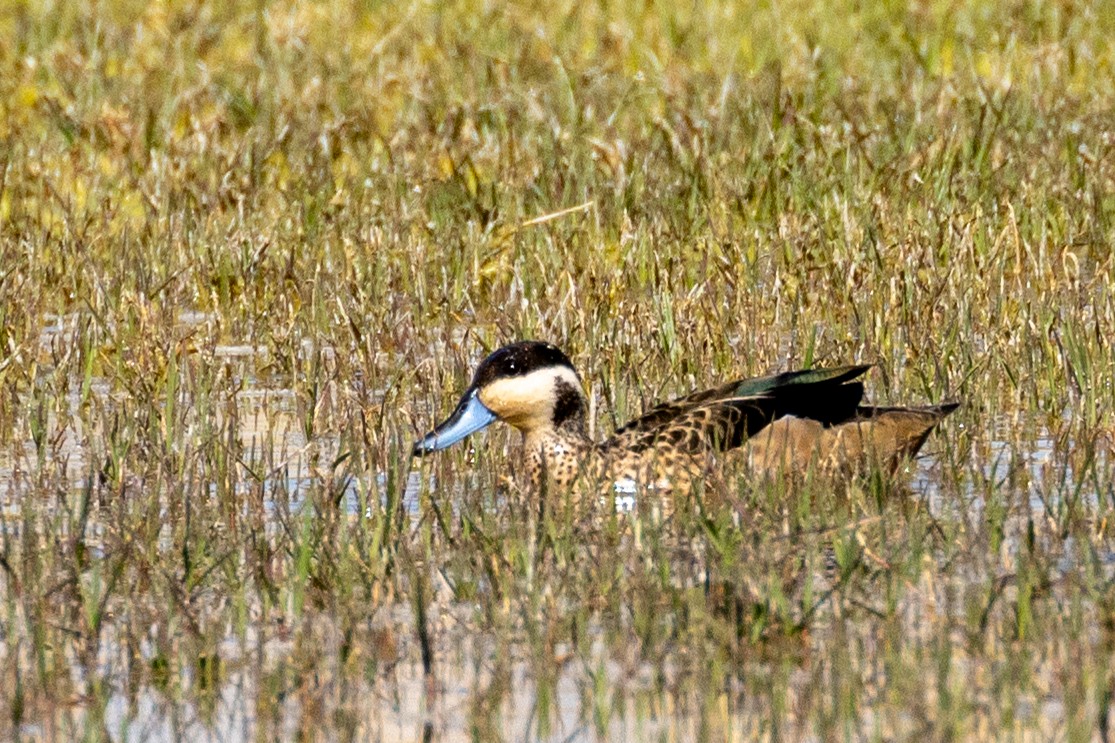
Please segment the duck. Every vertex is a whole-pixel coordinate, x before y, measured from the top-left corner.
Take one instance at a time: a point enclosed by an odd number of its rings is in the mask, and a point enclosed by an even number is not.
[[[883,408],[864,404],[863,376],[871,364],[791,371],[763,377],[740,379],[658,404],[618,429],[605,441],[595,442],[588,433],[588,406],[582,380],[568,356],[551,342],[528,340],[504,345],[483,359],[453,412],[414,444],[413,455],[419,458],[446,449],[500,420],[522,432],[521,466],[513,480],[537,492],[567,490],[582,482],[628,494],[644,489],[665,493],[691,488],[715,467],[717,458],[739,449],[756,477],[794,476],[810,471],[848,475],[874,465],[892,471],[919,451],[931,432],[959,403]]]

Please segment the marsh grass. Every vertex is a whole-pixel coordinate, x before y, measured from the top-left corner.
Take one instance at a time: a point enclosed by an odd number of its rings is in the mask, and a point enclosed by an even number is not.
[[[1115,477],[1112,473],[1115,193],[1111,8],[1102,3],[704,4],[384,4],[0,3],[0,733],[4,739],[236,738],[426,739],[1109,738],[1115,686]],[[606,431],[657,400],[729,377],[805,365],[871,362],[870,396],[881,403],[962,399],[904,485],[873,475],[846,487],[758,487],[729,469],[663,521],[643,514],[571,520],[559,501],[543,505],[500,495],[511,436],[497,430],[441,458],[410,462],[410,442],[451,406],[484,351],[521,336],[551,339],[568,349],[590,388],[598,431]]]

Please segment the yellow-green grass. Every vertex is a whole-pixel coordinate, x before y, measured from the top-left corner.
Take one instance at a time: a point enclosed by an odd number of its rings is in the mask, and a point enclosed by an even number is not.
[[[643,738],[1089,738],[1115,732],[1115,474],[1112,470],[1115,308],[1115,9],[1105,3],[640,3],[208,3],[0,3],[0,711],[0,738],[97,739],[150,730],[259,737]],[[567,348],[591,388],[597,429],[606,430],[659,399],[732,377],[816,364],[874,363],[869,394],[879,402],[964,401],[933,437],[908,489],[871,477],[846,490],[754,488],[730,468],[663,525],[646,518],[568,521],[560,508],[499,495],[512,436],[495,431],[411,471],[410,443],[453,404],[478,357],[503,341],[543,337]]]

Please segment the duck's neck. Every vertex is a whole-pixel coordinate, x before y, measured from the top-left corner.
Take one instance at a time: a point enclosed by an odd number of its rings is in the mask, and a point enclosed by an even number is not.
[[[524,445],[529,450],[546,448],[554,444],[566,442],[580,446],[590,446],[592,442],[588,434],[585,413],[582,407],[574,413],[555,419],[551,425],[542,426],[532,430],[524,431]]]
[[[568,390],[559,390],[549,424],[524,432],[524,442],[527,482],[535,488],[552,486],[565,487],[571,484],[579,475],[586,456],[591,452],[594,446],[587,432],[585,399],[580,390],[570,386]]]
[[[586,423],[587,407],[585,397],[581,389],[563,380],[558,380],[555,389],[555,394],[551,422],[551,435],[560,438],[580,439],[587,443],[589,440]]]
[[[534,489],[567,488],[580,476],[582,469],[595,448],[588,436],[582,415],[575,419],[569,419],[558,427],[547,427],[527,433],[524,438],[525,485]]]

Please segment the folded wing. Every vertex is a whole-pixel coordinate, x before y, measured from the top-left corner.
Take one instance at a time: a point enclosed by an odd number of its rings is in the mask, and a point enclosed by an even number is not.
[[[852,381],[867,370],[868,366],[848,366],[832,369],[799,371],[764,377],[737,381],[660,404],[643,415],[620,428],[604,446],[639,451],[656,446],[665,446],[680,453],[697,454],[703,451],[723,451],[737,447],[775,420],[787,416],[809,419],[824,427],[832,426],[855,417],[863,394],[863,383]]]

